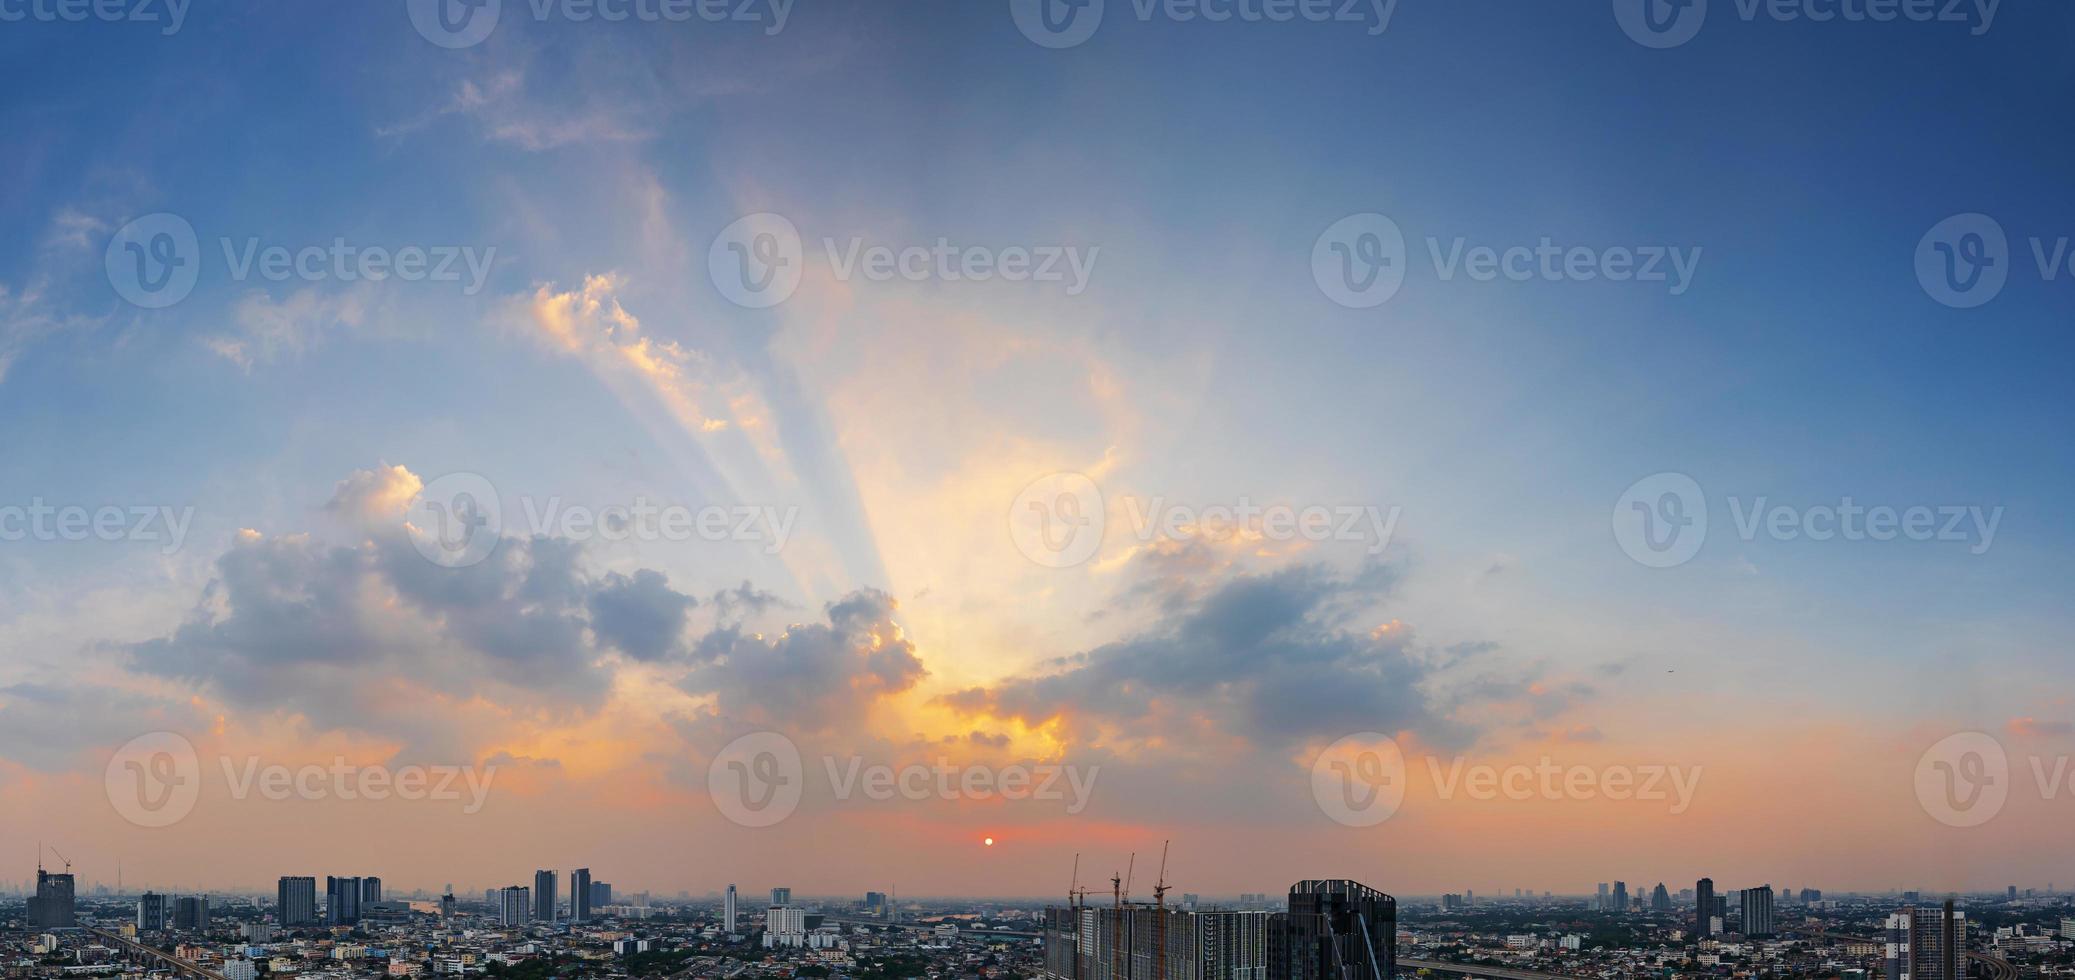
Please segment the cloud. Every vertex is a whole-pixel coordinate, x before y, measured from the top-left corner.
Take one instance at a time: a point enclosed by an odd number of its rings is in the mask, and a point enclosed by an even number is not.
[[[1372,604],[1388,591],[1388,576],[1371,571],[1344,577],[1317,565],[1302,565],[1267,574],[1235,576],[1207,590],[1169,590],[1161,598],[1162,617],[1140,633],[1057,661],[1055,671],[951,693],[938,701],[958,711],[1057,729],[1069,742],[1157,740],[1174,733],[1176,726],[1203,725],[1268,748],[1282,748],[1365,730],[1415,733],[1424,740],[1444,744],[1461,742],[1469,732],[1450,718],[1433,688],[1436,676],[1425,651],[1399,623],[1362,631],[1347,626],[1354,609]]]
[[[683,651],[683,636],[690,610],[698,603],[691,597],[671,590],[663,573],[643,568],[630,577],[611,572],[591,594],[588,607],[592,629],[601,641],[640,661],[655,661]]]
[[[399,138],[422,131],[441,119],[459,118],[471,121],[483,138],[535,153],[571,145],[643,141],[653,135],[637,123],[638,116],[616,101],[601,99],[563,106],[550,105],[526,92],[526,73],[509,69],[488,76],[481,81],[463,80],[447,100],[408,120],[375,129],[376,137]]]
[[[2075,734],[2075,724],[2067,721],[2047,721],[2028,716],[2012,718],[2007,725],[2011,734],[2021,737],[2051,737]]]
[[[51,336],[64,331],[93,325],[96,321],[83,317],[58,314],[45,299],[41,282],[13,290],[4,283],[0,283],[0,382],[4,382],[15,360],[29,348]]]
[[[155,730],[196,731],[206,726],[206,720],[193,704],[112,687],[83,684],[18,683],[0,688],[0,757],[46,772],[72,771],[83,765],[85,754],[108,749]]]
[[[327,332],[341,327],[357,328],[367,320],[366,302],[359,290],[327,295],[314,289],[302,289],[279,301],[257,290],[240,297],[232,312],[233,332],[205,337],[202,342],[211,350],[249,372],[255,366],[273,363],[281,358],[298,356],[318,343]]]
[[[847,731],[861,727],[872,704],[913,688],[928,672],[894,617],[895,600],[877,589],[859,590],[825,606],[826,623],[796,624],[771,640],[731,625],[717,627],[698,642],[695,656],[706,662],[687,677],[681,686],[689,693],[715,698],[719,714],[738,721],[801,732]]]

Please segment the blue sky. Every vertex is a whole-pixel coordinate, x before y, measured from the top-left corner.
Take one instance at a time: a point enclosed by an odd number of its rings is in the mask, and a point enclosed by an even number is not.
[[[1899,808],[1898,833],[1950,833],[1908,806],[1909,765],[1944,732],[1995,731],[2018,753],[2068,750],[2068,614],[2058,571],[2070,541],[2066,324],[2075,276],[2042,282],[2028,240],[2075,236],[2063,150],[2075,15],[2054,5],[2001,5],[1990,25],[1747,20],[1718,0],[1690,43],[1654,51],[1625,34],[1607,4],[1398,3],[1380,35],[1357,23],[1188,23],[1113,0],[1087,42],[1053,51],[1026,38],[1005,3],[798,4],[775,35],[756,23],[578,23],[508,0],[488,41],[451,51],[419,35],[401,3],[198,6],[171,37],[149,24],[20,22],[1,26],[0,197],[0,412],[6,500],[195,508],[185,545],[23,540],[0,552],[0,684],[79,685],[244,719],[220,737],[292,753],[337,736],[372,754],[523,755],[478,711],[441,733],[330,726],[283,704],[240,702],[224,676],[155,673],[136,650],[220,604],[242,530],[375,554],[397,524],[362,525],[342,481],[482,473],[505,499],[798,507],[795,545],[588,542],[584,589],[650,568],[698,604],[684,637],[830,621],[860,589],[888,595],[927,677],[869,667],[850,677],[869,736],[999,729],[1016,753],[1091,753],[1178,774],[1205,762],[1090,704],[1015,716],[1000,699],[1032,678],[1132,654],[1255,578],[1313,584],[1317,628],[1410,623],[1420,664],[1431,701],[1402,720],[1413,743],[1459,738],[1498,759],[1583,732],[1602,756],[1674,746],[1727,770],[1852,731],[1856,763],[1897,779],[1835,778],[1839,805]],[[1093,474],[1116,529],[1131,501],[1399,507],[1386,592],[1365,592],[1363,542],[1166,556],[1124,542],[1081,569],[1035,566],[1000,531],[1018,488],[1054,470]],[[820,242],[1099,248],[1085,292],[1039,283],[834,281]],[[703,771],[713,733],[772,723],[702,665],[672,674],[601,641],[588,655],[658,730],[623,737]],[[2002,508],[1994,543],[1738,540],[1732,509],[1760,496],[1775,504]],[[485,283],[234,280],[218,241],[495,250]],[[1442,280],[1427,243],[1532,247],[1545,237],[1562,246],[1699,250],[1689,289],[1639,282]],[[734,220],[760,210],[786,215],[804,239],[809,280],[775,309],[737,307],[707,275],[709,246]],[[1969,211],[1993,216],[2010,237],[2008,286],[1978,310],[1941,306],[1918,281],[1912,256],[1934,224]],[[1608,521],[1630,484],[1669,471],[1704,487],[1712,527],[1697,556],[1668,570],[1629,560]],[[170,309],[138,309],[111,289],[103,250],[127,221],[178,213],[201,238],[199,284]],[[1387,214],[1408,241],[1404,287],[1377,308],[1336,306],[1310,274],[1314,242],[1340,218]],[[547,699],[510,708],[534,748],[581,743],[601,704]],[[96,770],[115,747],[89,739],[13,769],[20,814],[50,789],[31,773]],[[737,624],[706,597],[747,581],[776,602]],[[1747,718],[1782,740],[1718,758],[1703,748]],[[1181,688],[1160,702],[1204,723],[1247,708]],[[1308,748],[1257,743],[1260,782],[1279,786]],[[1731,857],[1792,876],[1821,846]],[[1982,846],[1996,869],[2025,867],[2009,827]],[[1150,800],[1105,816],[1105,832],[1159,823]],[[635,780],[572,749],[569,779]],[[1496,660],[1454,677],[1444,651],[1490,647]],[[992,716],[941,699],[990,689]],[[1730,793],[1711,820],[1767,811]],[[1676,855],[1677,824],[1640,830]],[[1814,868],[1870,886],[1874,867]],[[689,691],[688,705],[641,695],[658,684]],[[662,373],[627,367],[662,350]],[[944,889],[981,887],[946,869]]]

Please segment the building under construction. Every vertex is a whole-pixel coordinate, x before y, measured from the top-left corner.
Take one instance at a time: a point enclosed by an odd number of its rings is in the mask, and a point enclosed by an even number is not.
[[[1290,911],[1184,910],[1122,900],[1107,906],[1092,906],[1078,899],[1070,906],[1048,908],[1043,929],[1047,980],[1393,980],[1395,960],[1396,911],[1394,898],[1351,880],[1302,881],[1290,890]]]

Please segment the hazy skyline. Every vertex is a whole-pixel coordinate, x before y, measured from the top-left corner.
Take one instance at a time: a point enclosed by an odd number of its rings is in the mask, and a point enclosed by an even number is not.
[[[1332,3],[1333,15],[1207,21],[1164,3],[732,4],[730,14],[581,19],[568,4],[511,0],[461,19],[441,0],[343,6],[222,3],[167,21],[0,24],[9,78],[0,179],[0,641],[0,838],[57,845],[98,879],[260,889],[280,874],[376,874],[406,890],[587,866],[624,893],[779,881],[813,894],[1049,895],[1154,853],[1171,838],[1176,890],[1229,894],[1341,876],[1405,895],[1505,886],[1574,893],[1597,882],[1987,890],[2075,877],[2057,844],[2075,806],[2075,675],[2065,574],[2075,192],[2061,171],[2075,10],[1969,4],[1963,22],[1788,19],[1722,0],[1667,35],[1634,26],[1640,4]],[[339,787],[422,771],[421,799],[347,800]],[[944,765],[952,785],[900,783],[902,767]]]

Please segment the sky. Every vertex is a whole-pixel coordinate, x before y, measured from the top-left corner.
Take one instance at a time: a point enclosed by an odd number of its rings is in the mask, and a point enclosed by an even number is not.
[[[2075,673],[2066,585],[2075,195],[2065,176],[2075,10],[2020,3],[1127,0],[857,3],[774,0],[407,0],[338,4],[0,1],[0,706],[0,837],[21,844],[0,881],[30,878],[29,840],[55,844],[87,879],[188,889],[267,888],[278,874],[379,874],[394,888],[482,890],[581,865],[628,893],[792,885],[800,894],[1058,895],[1171,845],[1170,882],[1203,895],[1279,891],[1303,877],[1351,877],[1395,893],[1589,891],[1597,881],[1945,891],[2075,881],[2060,830],[2075,807]]]

